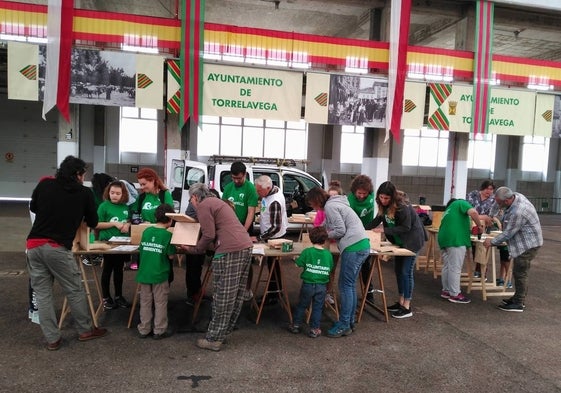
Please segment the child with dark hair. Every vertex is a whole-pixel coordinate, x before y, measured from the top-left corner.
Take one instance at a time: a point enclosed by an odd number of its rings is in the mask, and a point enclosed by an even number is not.
[[[99,240],[108,240],[115,236],[129,235],[130,225],[129,209],[127,203],[129,196],[127,188],[121,181],[113,181],[104,189],[103,196],[104,201],[100,204],[97,211],[99,222],[96,228],[99,232]],[[101,279],[101,284],[103,299],[103,305],[105,310],[109,310],[119,308],[128,308],[130,305],[122,295],[123,275],[123,270],[125,261],[130,259],[130,255],[126,254],[106,254],[103,258],[103,269]],[[110,280],[112,273],[114,282],[115,300],[110,295]]]
[[[175,248],[171,243],[172,233],[167,230],[172,225],[172,220],[165,213],[174,213],[174,208],[167,204],[162,204],[156,208],[154,214],[157,225],[146,228],[143,232],[139,248],[139,254],[142,261],[135,280],[140,284],[140,322],[138,328],[140,338],[146,338],[153,332],[153,339],[162,339],[172,335],[168,330],[167,306],[169,291],[170,261],[175,253]]]
[[[328,238],[328,233],[324,226],[310,228],[309,233],[310,239],[313,245],[303,250],[301,254],[295,261],[296,265],[303,268],[301,276],[303,281],[300,293],[299,302],[294,314],[294,323],[289,326],[289,331],[293,333],[300,333],[306,309],[312,304],[310,324],[309,337],[316,338],[321,335],[320,323],[327,290],[327,285],[330,279],[330,274],[334,266],[331,252],[322,247]]]

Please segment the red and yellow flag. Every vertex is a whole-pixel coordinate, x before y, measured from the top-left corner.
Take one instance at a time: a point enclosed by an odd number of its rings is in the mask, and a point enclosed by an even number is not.
[[[180,62],[181,81],[180,98],[179,129],[182,129],[188,118],[197,123],[201,113],[202,95],[203,59],[202,55],[204,48],[204,18],[205,0],[181,0],[181,39]]]

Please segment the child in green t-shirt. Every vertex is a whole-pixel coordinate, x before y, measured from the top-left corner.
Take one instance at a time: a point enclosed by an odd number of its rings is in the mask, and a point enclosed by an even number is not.
[[[174,213],[174,209],[169,204],[161,204],[155,211],[156,225],[146,228],[143,232],[139,248],[139,252],[141,263],[135,280],[140,284],[140,321],[138,328],[140,338],[147,338],[153,331],[153,339],[168,338],[171,334],[168,330],[167,308],[169,289],[169,280],[171,265],[170,261],[175,253],[175,248],[171,243],[172,233],[167,230],[171,225],[172,221],[170,217],[166,216],[166,213]]]
[[[105,241],[114,236],[128,236],[130,229],[130,224],[129,209],[126,203],[129,198],[128,190],[124,184],[120,181],[113,181],[107,186],[103,192],[103,197],[104,201],[99,205],[97,212],[99,220],[98,224],[96,228],[99,232],[99,240]],[[105,310],[109,310],[121,307],[126,308],[130,307],[128,301],[122,296],[123,276],[123,270],[125,262],[130,259],[130,254],[106,254],[103,258],[103,267],[101,279],[101,285],[103,297],[103,305]],[[114,282],[115,296],[115,300],[110,295],[110,280],[112,273]]]
[[[295,261],[296,265],[303,268],[301,275],[303,282],[300,292],[299,303],[294,313],[294,323],[289,326],[289,331],[293,333],[300,333],[306,309],[312,304],[310,324],[309,337],[314,338],[321,336],[320,322],[326,295],[327,285],[330,279],[330,274],[334,267],[332,253],[328,250],[324,249],[323,245],[328,238],[327,229],[323,226],[311,228],[309,231],[309,236],[313,246],[304,249],[300,255]]]

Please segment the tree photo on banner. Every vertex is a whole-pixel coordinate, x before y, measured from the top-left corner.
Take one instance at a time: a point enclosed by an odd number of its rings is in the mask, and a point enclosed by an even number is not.
[[[161,98],[163,94],[163,68],[164,60],[162,56],[127,53],[112,51],[102,51],[73,48],[71,55],[71,69],[70,104],[81,104],[162,109],[163,103]],[[45,80],[46,54],[46,46],[42,45],[39,48],[39,100],[43,100]]]

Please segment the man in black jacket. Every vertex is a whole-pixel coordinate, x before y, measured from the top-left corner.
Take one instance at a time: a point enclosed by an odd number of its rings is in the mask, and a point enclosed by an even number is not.
[[[94,327],[88,310],[85,292],[81,280],[81,275],[71,250],[76,231],[84,219],[89,227],[95,228],[99,222],[92,192],[83,185],[86,169],[85,161],[69,155],[61,163],[54,179],[48,178],[40,181],[32,194],[30,209],[36,216],[27,240],[28,268],[32,286],[36,293],[41,328],[48,343],[47,350],[58,350],[62,341],[54,306],[52,290],[54,279],[58,281],[66,297],[79,334],[79,340],[84,341],[101,337],[108,333],[106,329]]]

